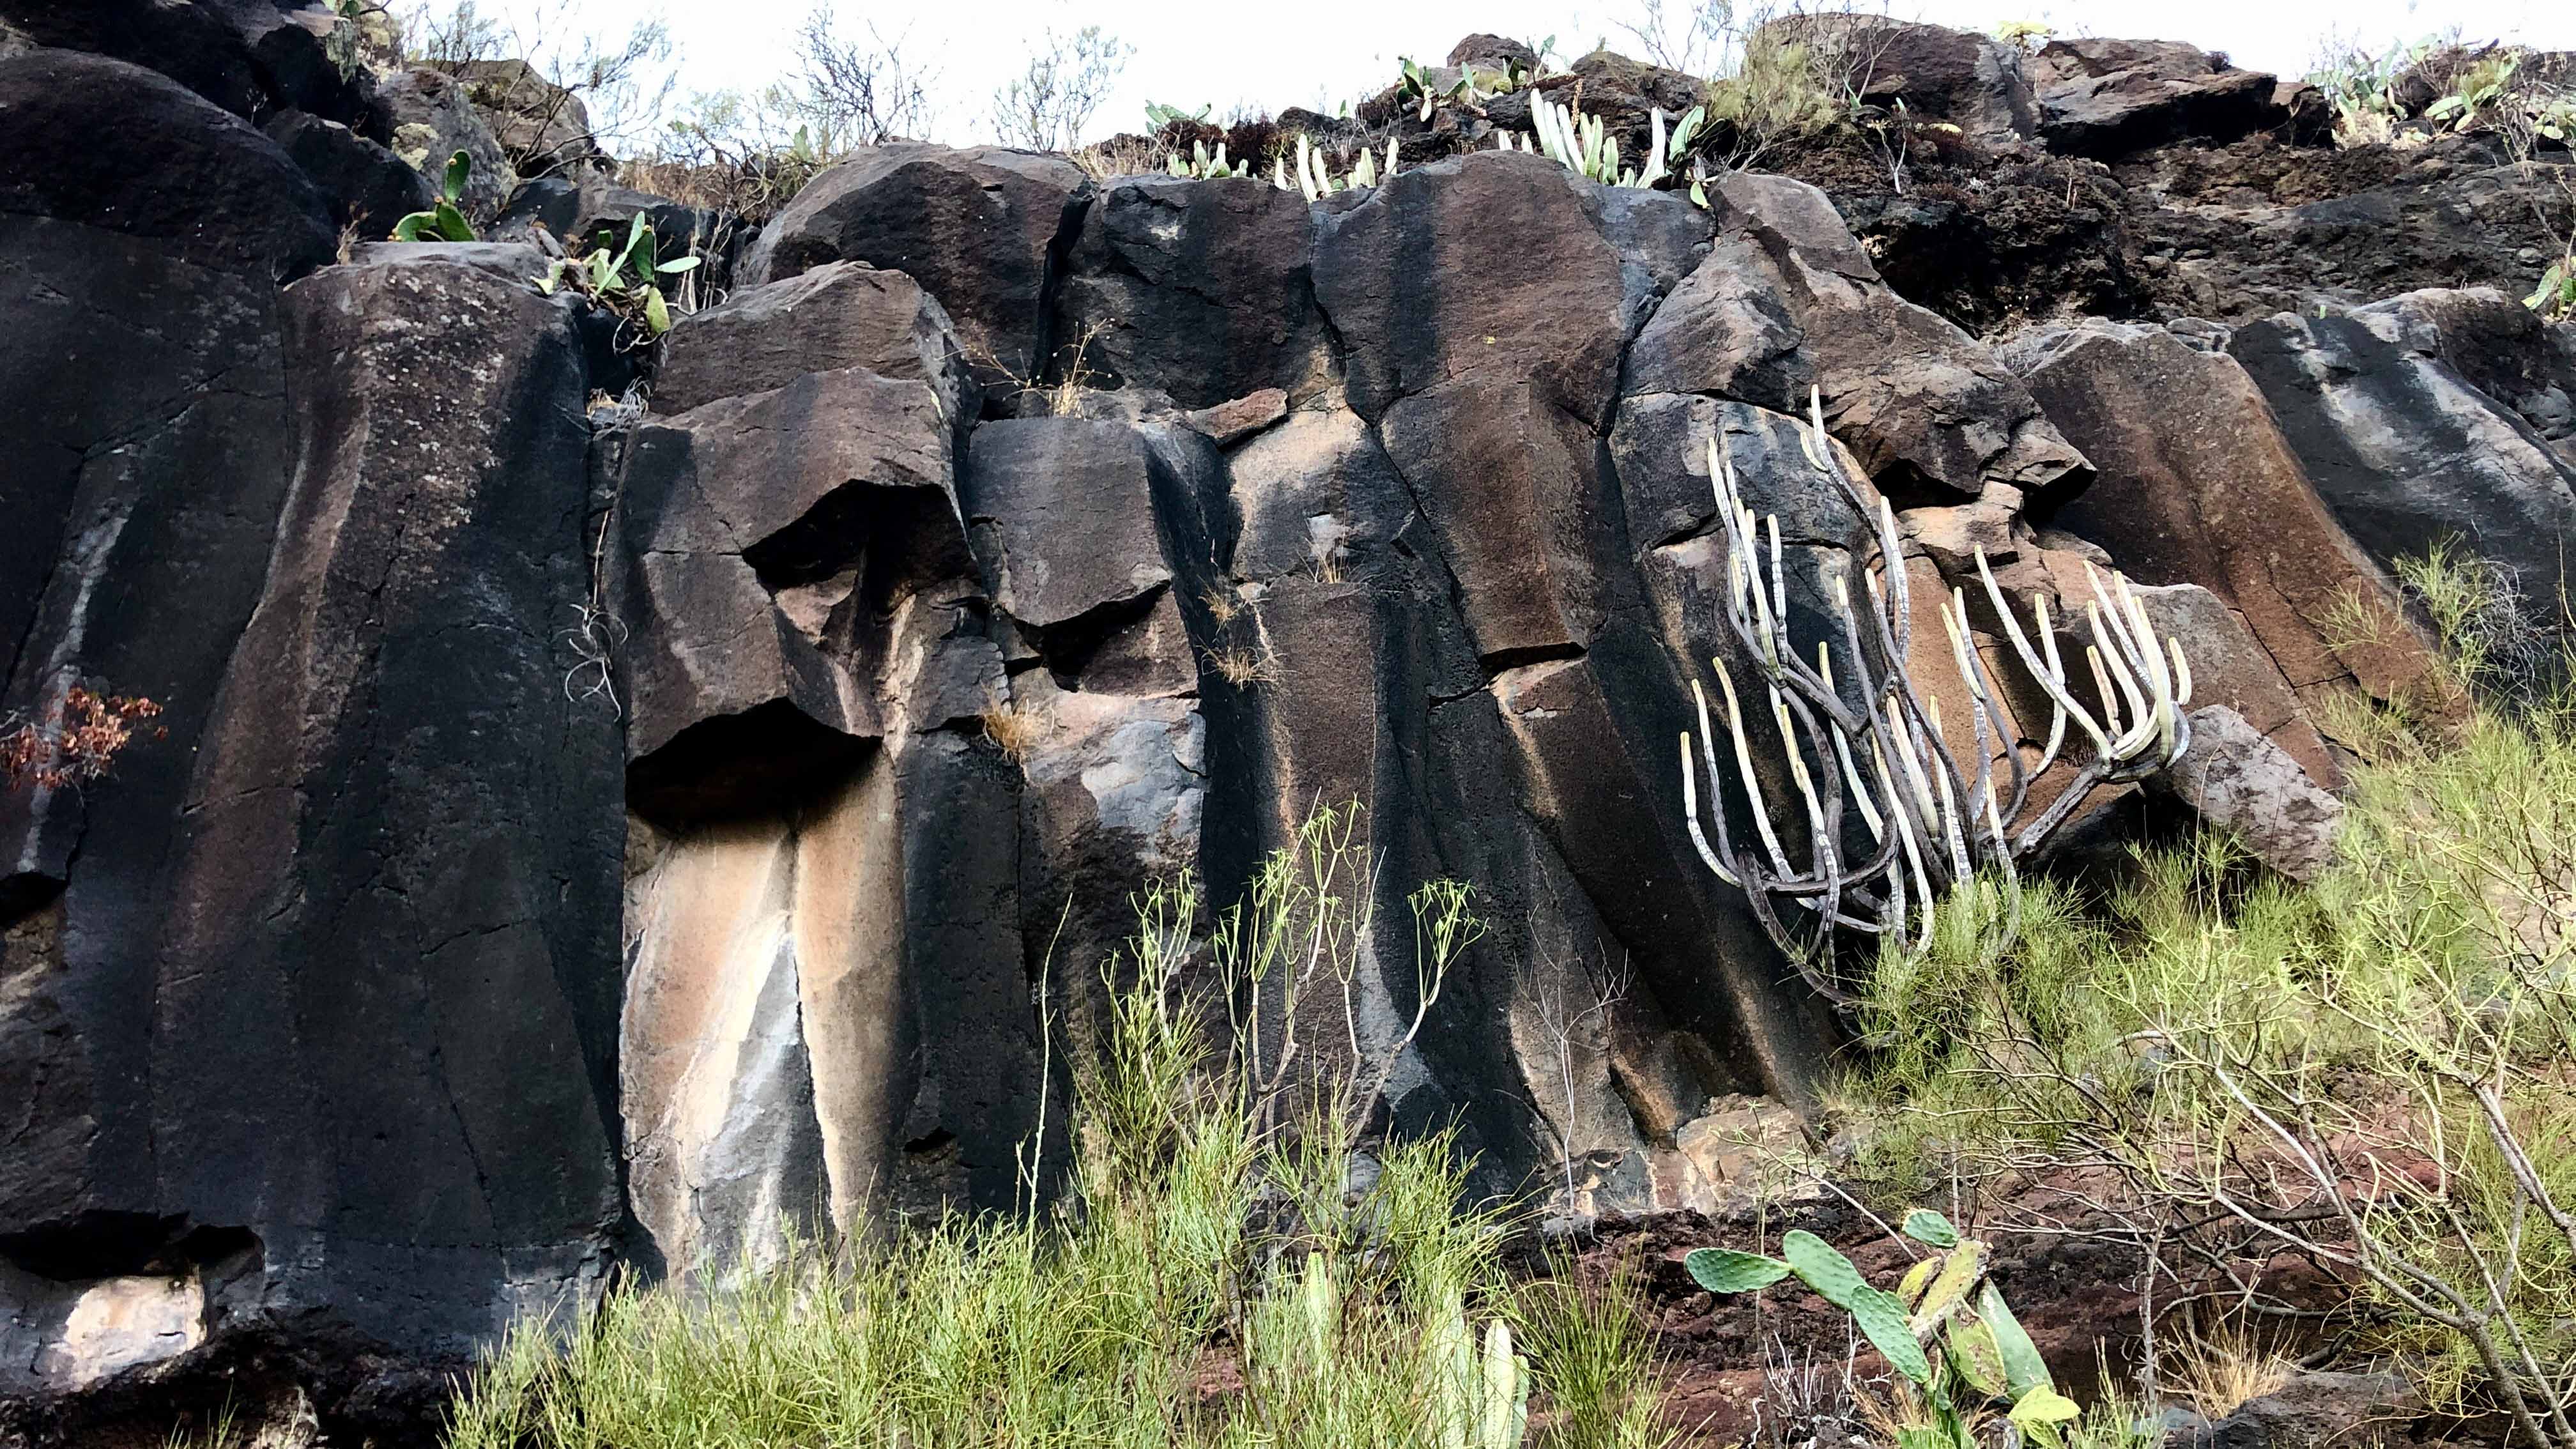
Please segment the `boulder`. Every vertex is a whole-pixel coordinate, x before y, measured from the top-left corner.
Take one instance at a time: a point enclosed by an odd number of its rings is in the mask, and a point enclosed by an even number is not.
[[[2095,482],[2054,512],[2052,523],[2100,546],[2142,585],[2201,585],[2241,615],[2282,679],[2310,703],[2350,684],[2381,700],[2424,699],[2440,678],[2438,661],[2407,620],[2392,577],[2348,535],[2310,477],[2251,377],[2236,359],[2190,336],[2156,327],[2091,322],[2034,336],[2006,352],[2054,423],[2093,460]],[[2244,701],[2204,693],[2250,714]]]
[[[2253,633],[2246,617],[2209,589],[2188,583],[2138,587],[2137,593],[2158,634],[2180,647],[2193,672],[2193,704],[2224,706],[2254,731],[2283,749],[2312,782],[2329,791],[2341,790],[2347,782],[2343,761],[2322,736],[2315,719],[2325,715],[2326,700],[2311,692],[2319,707],[2315,716]],[[2090,591],[2079,593],[2070,579],[2059,592],[2060,603],[2081,606]],[[2448,696],[2429,693],[2439,687],[2431,679],[2418,686],[2419,695],[2438,707]]]
[[[1180,420],[1186,426],[1208,437],[1223,447],[1242,441],[1282,420],[1288,414],[1288,399],[1284,389],[1263,388],[1235,399],[1183,413]]]
[[[2559,605],[2568,588],[2566,542],[2576,536],[2576,466],[2515,409],[2482,391],[2444,357],[2445,323],[2479,315],[2453,298],[2414,294],[2341,316],[2282,315],[2235,331],[2228,347],[2265,396],[2289,446],[2346,532],[2385,570],[2454,542],[2501,569],[2530,624],[2554,632],[2563,628]]]
[[[250,124],[166,77],[117,60],[69,51],[38,50],[0,58],[0,122],[13,142],[0,150],[0,213],[53,218],[148,241],[179,261],[282,283],[331,259],[337,231],[320,192],[288,156]]]
[[[1706,82],[1697,77],[1599,48],[1573,61],[1565,70],[1580,86],[1581,105],[1585,115],[1598,115],[1620,129],[1644,131],[1648,126],[1647,113],[1650,108],[1662,108],[1669,124],[1706,97]],[[1572,82],[1559,82],[1558,104],[1566,104],[1573,98]]]
[[[2214,1422],[2205,1421],[2173,1439],[2193,1449],[2322,1449],[2375,1432],[2389,1423],[2415,1421],[2427,1411],[2422,1392],[2398,1374],[2299,1370],[2281,1388],[2242,1403]]]
[[[335,223],[370,238],[385,236],[402,216],[430,208],[438,194],[426,176],[388,149],[343,125],[300,111],[284,111],[268,122],[263,131],[299,166],[327,200]]]
[[[1901,101],[1908,115],[1921,120],[1956,125],[1968,139],[1990,147],[2031,139],[2039,130],[2040,113],[2023,51],[1981,33],[1855,12],[1790,16],[1764,24],[1759,34],[1779,44],[1807,44],[1851,93],[1866,103],[1891,108]]]
[[[1173,576],[1163,557],[1151,492],[1149,455],[1144,434],[1128,424],[1065,418],[1041,418],[992,422],[975,430],[961,484],[961,498],[989,594],[1002,613],[1036,635],[1102,621],[1104,615],[1126,611],[1169,585]]]
[[[930,388],[943,418],[962,431],[977,411],[975,390],[948,317],[935,299],[903,272],[880,270],[858,262],[832,262],[786,280],[735,292],[721,304],[678,319],[667,337],[652,392],[656,411],[678,415],[720,398],[775,389],[806,373],[861,368],[885,378],[922,382]]]
[[[0,1102],[0,1130],[12,1142],[0,1170],[0,1260],[61,1281],[144,1272],[160,1242],[88,1252],[75,1230],[86,1214],[151,1209],[153,1100],[140,1084],[153,1051],[149,1009],[171,834],[229,655],[256,605],[294,458],[277,291],[267,277],[179,260],[157,243],[69,221],[0,213],[0,369],[0,443],[12,460],[0,487],[12,525],[0,542],[1,716],[39,718],[73,685],[154,699],[162,711],[117,759],[111,776],[75,787],[0,790]],[[0,1287],[0,1316],[38,1322],[37,1305]],[[38,1390],[0,1381],[0,1398]]]
[[[567,702],[562,679],[578,660],[549,622],[587,587],[585,374],[569,307],[471,266],[331,267],[278,294],[267,277],[230,280],[281,317],[283,344],[179,330],[190,314],[148,289],[102,298],[92,328],[161,308],[178,364],[221,380],[150,401],[168,414],[87,468],[80,495],[91,566],[116,569],[112,583],[48,601],[48,653],[172,690],[173,739],[147,743],[90,806],[80,858],[57,901],[10,933],[14,1025],[49,1014],[39,1135],[10,1156],[0,1242],[58,1298],[120,1302],[140,1276],[162,1283],[162,1307],[202,1328],[152,1343],[146,1363],[58,1342],[35,1360],[116,1383],[235,1382],[253,1419],[299,1394],[337,1435],[391,1432],[369,1415],[434,1413],[439,1377],[524,1314],[559,1311],[594,1289],[622,1214],[613,1119],[615,982],[595,967],[613,949],[620,832],[615,727]],[[178,266],[123,238],[98,236],[83,267],[129,253]],[[229,1379],[247,1350],[299,1365]],[[228,274],[199,270],[192,295],[221,300]],[[63,1322],[41,1303],[11,1304],[12,1322]],[[150,360],[150,346],[124,341],[112,356]]]
[[[2419,289],[2363,309],[2375,328],[2389,333],[2412,353],[2436,360],[2478,391],[2512,413],[2562,457],[2576,463],[2576,326],[2547,322],[2520,301],[2490,286],[2461,289]]]
[[[390,122],[389,148],[438,185],[451,155],[460,150],[467,154],[470,168],[459,205],[476,225],[489,225],[498,215],[519,179],[485,121],[469,101],[461,83],[443,71],[417,67],[387,76],[378,91]]]
[[[587,108],[577,94],[553,83],[524,59],[462,61],[451,69],[513,168],[522,177],[554,176],[606,165],[608,159],[591,134]]]
[[[1182,408],[1205,408],[1270,387],[1301,397],[1321,385],[1330,369],[1326,333],[1311,284],[1312,215],[1300,193],[1274,188],[1266,178],[1197,182],[1167,176],[1126,179],[1112,184],[1089,201],[1059,295],[1054,333],[1065,350],[1067,375],[1078,371],[1090,387],[1140,385],[1157,389]]]
[[[2148,789],[2182,802],[2204,821],[2234,836],[2255,858],[2282,875],[2297,881],[2311,881],[2332,861],[2343,812],[2343,803],[2318,785],[2289,752],[2224,705],[2198,705],[2190,712],[2191,740],[2183,760],[2170,771],[2149,778]]]
[[[2040,111],[2040,136],[2052,151],[2113,159],[2150,146],[2188,138],[2221,144],[2286,121],[2288,112],[2276,101],[2274,76],[2232,68],[2223,56],[2175,42],[2086,38],[2050,40],[2031,65]]]
[[[1798,415],[1807,411],[1810,388],[1821,388],[1827,427],[1852,449],[1872,480],[1909,502],[1976,496],[1989,481],[2010,484],[2037,501],[2085,477],[2085,459],[2051,425],[2022,384],[1988,350],[1939,316],[1894,297],[1820,190],[1782,177],[1737,172],[1713,189],[1720,230],[1712,252],[1655,312],[1628,353],[1622,393],[1706,393]]]
[[[1091,185],[1078,168],[1061,158],[990,147],[956,150],[928,144],[900,143],[866,149],[813,180],[778,214],[741,262],[741,277],[747,286],[782,280],[834,260],[853,260],[909,274],[946,309],[978,381],[988,388],[1033,386],[1055,362],[1043,308],[1050,264],[1061,255]]]
[[[1464,38],[1447,53],[1445,64],[1454,67],[1476,66],[1499,74],[1514,66],[1534,73],[1538,67],[1538,56],[1526,43],[1487,33],[1475,33]]]

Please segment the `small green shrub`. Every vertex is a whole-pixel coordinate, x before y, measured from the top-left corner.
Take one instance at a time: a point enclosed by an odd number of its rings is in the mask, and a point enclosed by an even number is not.
[[[1766,31],[1756,31],[1745,39],[1739,64],[1734,74],[1709,82],[1704,105],[1720,150],[1718,158],[1728,169],[1748,169],[1783,146],[1825,135],[1847,120],[1850,108],[1823,55],[1806,42],[1784,40]]]
[[[1662,1411],[1668,1358],[1642,1311],[1641,1268],[1636,1258],[1621,1256],[1604,1268],[1594,1268],[1561,1249],[1550,1253],[1544,1273],[1512,1291],[1512,1312],[1532,1361],[1535,1385],[1547,1402],[1551,1421],[1546,1442],[1552,1449],[1662,1449],[1676,1438]]]
[[[408,214],[398,220],[391,234],[393,240],[408,242],[434,240],[469,243],[477,239],[475,231],[460,209],[460,202],[471,172],[471,157],[462,149],[453,152],[443,170],[441,194],[431,209]]]
[[[644,213],[638,212],[627,227],[622,246],[617,244],[614,226],[604,224],[587,253],[550,258],[547,270],[532,280],[541,292],[550,295],[565,287],[625,317],[649,340],[669,330],[672,320],[669,302],[661,288],[663,279],[687,274],[702,263],[695,255],[659,260],[655,233]]]

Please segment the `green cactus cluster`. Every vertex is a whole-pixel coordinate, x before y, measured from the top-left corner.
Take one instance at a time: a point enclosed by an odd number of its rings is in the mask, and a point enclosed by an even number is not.
[[[1302,131],[1296,138],[1293,180],[1285,157],[1274,159],[1273,184],[1281,189],[1299,189],[1310,202],[1339,191],[1373,186],[1396,173],[1399,164],[1398,139],[1389,136],[1382,171],[1373,151],[1364,148],[1346,175],[1337,178],[1330,175],[1326,156]]]
[[[1525,1358],[1516,1352],[1508,1323],[1499,1318],[1488,1321],[1479,1350],[1466,1320],[1463,1304],[1452,1302],[1445,1313],[1434,1316],[1426,1336],[1435,1397],[1432,1407],[1440,1449],[1519,1449],[1526,1435],[1531,1370]]]
[[[1497,132],[1497,149],[1531,151],[1543,154],[1587,178],[1605,184],[1639,189],[1650,188],[1672,174],[1670,160],[1686,153],[1706,122],[1705,106],[1693,106],[1668,132],[1661,108],[1650,109],[1650,143],[1641,165],[1623,169],[1617,137],[1610,135],[1601,116],[1585,116],[1572,106],[1560,106],[1543,96],[1533,97],[1531,109],[1535,138],[1508,131]]]
[[[1227,143],[1220,140],[1212,154],[1203,141],[1193,141],[1190,156],[1184,157],[1176,151],[1167,160],[1167,169],[1172,176],[1187,179],[1224,179],[1254,176],[1251,161],[1229,161]]]
[[[1434,1444],[1440,1449],[1521,1449],[1527,1430],[1533,1376],[1527,1358],[1517,1351],[1509,1324],[1499,1316],[1487,1322],[1480,1337],[1470,1326],[1463,1295],[1454,1291],[1421,1309],[1418,1370]],[[1297,1373],[1323,1378],[1334,1373],[1338,1356],[1347,1354],[1346,1316],[1352,1309],[1330,1254],[1313,1250],[1293,1280],[1272,1291],[1284,1296],[1286,1312],[1267,1319],[1270,1338],[1256,1325],[1250,1345],[1256,1362],[1271,1362]]]
[[[1684,1265],[1699,1285],[1717,1295],[1756,1292],[1791,1275],[1850,1316],[1861,1335],[1926,1399],[1930,1420],[1899,1433],[1896,1449],[1975,1449],[1970,1415],[1999,1405],[2023,1442],[2045,1449],[2062,1449],[2080,1408],[2056,1388],[2041,1354],[1987,1275],[1992,1250],[1981,1240],[1965,1238],[1941,1214],[1918,1208],[1905,1218],[1903,1234],[1941,1252],[1915,1263],[1893,1293],[1868,1283],[1846,1256],[1812,1233],[1792,1231],[1782,1236],[1780,1257],[1720,1248],[1703,1248],[1688,1254]]]

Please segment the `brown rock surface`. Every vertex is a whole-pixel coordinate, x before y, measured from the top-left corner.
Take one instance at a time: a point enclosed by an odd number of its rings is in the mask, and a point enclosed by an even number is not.
[[[2282,434],[2262,393],[2236,360],[2164,329],[2099,323],[2031,339],[2010,352],[2049,414],[2096,463],[2096,481],[2055,513],[2052,522],[2102,547],[2141,584],[2200,584],[2240,615],[2283,679],[2313,708],[2333,689],[2350,684],[2381,700],[2416,698],[2431,686],[2437,661],[2406,621],[2391,578],[2346,534]],[[2268,717],[2240,694],[2230,701],[2257,720]]]

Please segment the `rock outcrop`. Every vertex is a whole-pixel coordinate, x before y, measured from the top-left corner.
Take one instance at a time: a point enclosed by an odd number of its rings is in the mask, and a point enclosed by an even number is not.
[[[1971,141],[1991,145],[2027,140],[2037,135],[2043,119],[2028,57],[2017,47],[1975,32],[1857,12],[1789,16],[1763,26],[1762,37],[1781,43],[1803,44],[1823,54],[1829,69],[1861,103],[1890,109],[1900,104],[1909,115],[1956,127]]]
[[[2119,156],[2174,139],[2192,137],[2222,143],[2283,121],[2286,112],[2275,100],[2275,77],[2230,66],[2223,57],[2175,42],[2082,38],[2050,41],[2031,64],[2040,114],[2039,133],[2052,149],[2083,156]]]
[[[2396,569],[2446,538],[2555,600],[2576,498],[2576,338],[2415,253],[2300,281],[2267,249],[2390,213],[2436,221],[2496,172],[2359,170],[2333,195],[2273,85],[2182,46],[2069,40],[2033,59],[1985,38],[1894,22],[1800,20],[1801,38],[1874,61],[1867,95],[1960,130],[1904,194],[1746,172],[1684,192],[1603,187],[1492,140],[1527,94],[1423,122],[1379,102],[1317,134],[1406,147],[1394,176],[1314,202],[1258,179],[1093,178],[1061,156],[904,143],[866,150],[817,178],[751,241],[726,217],[610,184],[578,116],[495,135],[523,71],[314,74],[314,7],[117,3],[78,23],[2,0],[0,234],[1,718],[41,719],[76,687],[150,696],[163,710],[99,781],[9,783],[0,817],[0,1429],[46,1445],[161,1434],[171,1407],[238,1391],[257,1412],[306,1403],[335,1441],[416,1437],[454,1369],[509,1322],[576,1308],[618,1273],[725,1275],[778,1251],[788,1222],[836,1239],[1051,1190],[1063,1153],[1064,1023],[1135,928],[1131,892],[1188,870],[1219,909],[1318,806],[1349,807],[1358,964],[1303,1070],[1384,1075],[1381,1130],[1455,1129],[1483,1191],[1547,1191],[1558,1215],[1724,1210],[1743,1191],[1741,1141],[1793,1139],[1849,1032],[1693,848],[1674,747],[1713,658],[1744,665],[1710,446],[1777,534],[1776,601],[1804,640],[1876,569],[1908,581],[1920,689],[1943,701],[1954,755],[1977,747],[1938,608],[1965,589],[1971,649],[2007,680],[2019,673],[1977,573],[2069,621],[2115,566],[2195,664],[2195,752],[2165,781],[2073,802],[2098,845],[2150,805],[2235,829],[2274,871],[2303,878],[2328,860],[2345,762],[2324,722],[2338,693],[2423,704],[2442,686]],[[537,245],[640,216],[705,259],[698,306],[648,351],[576,295],[539,293]],[[1426,1002],[1406,895],[1435,877],[1471,883],[1488,929]],[[476,159],[467,207],[499,242],[370,244],[455,148]],[[1689,79],[1602,53],[1578,72],[1627,127]],[[2045,733],[2047,700],[2008,683],[1991,761]],[[1510,42],[1471,36],[1452,65],[1528,63]],[[2453,257],[2497,282],[2492,238]],[[1902,556],[1874,557],[1883,504]]]
[[[2413,293],[2340,316],[2281,315],[2234,331],[2227,348],[2260,387],[2290,446],[2343,527],[2384,568],[2448,543],[2491,562],[2537,628],[2563,632],[2561,601],[2570,589],[2567,541],[2576,535],[2576,464],[2560,446],[2569,431],[2562,399],[2576,382],[2562,344],[2498,294]],[[2455,363],[2474,358],[2467,366],[2502,397],[2483,390]]]
[[[971,367],[986,385],[1033,383],[1052,361],[1045,303],[1050,278],[1091,185],[1079,169],[1064,159],[990,147],[959,151],[929,145],[899,144],[872,149],[807,186],[752,246],[741,267],[747,285],[782,280],[832,260],[850,260],[907,273],[940,300],[950,314]]]
[[[2054,513],[2053,523],[2099,546],[2144,584],[2202,584],[2242,619],[2280,676],[2313,705],[2335,690],[2357,686],[2376,699],[2422,701],[2438,669],[2430,651],[2405,621],[2393,578],[2345,532],[2240,362],[2214,346],[2212,333],[2097,322],[2028,339],[2009,352],[2052,419],[2083,447],[2099,473],[2092,486]],[[2301,738],[2282,742],[2320,779],[2332,781],[2340,774],[2303,722]],[[2290,721],[2268,718],[2266,732]]]

